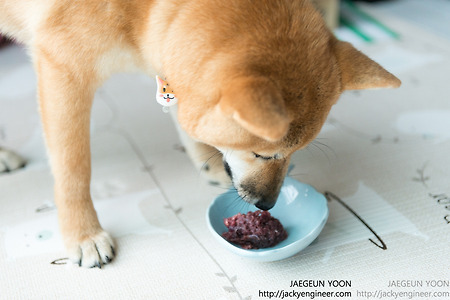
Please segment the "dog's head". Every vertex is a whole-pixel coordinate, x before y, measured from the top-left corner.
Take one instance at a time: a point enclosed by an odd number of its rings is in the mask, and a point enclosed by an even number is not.
[[[203,11],[196,11],[194,27],[186,16],[176,33],[189,38],[189,42],[180,41],[179,48],[171,52],[172,61],[166,61],[167,69],[179,97],[179,123],[192,137],[217,148],[224,154],[224,165],[241,197],[262,209],[270,209],[275,203],[288,167],[292,153],[307,146],[318,134],[331,108],[344,90],[355,89],[398,87],[401,81],[349,44],[337,40],[327,28],[320,16],[308,1],[250,1],[252,6],[245,6],[246,1],[229,1],[204,1]],[[214,17],[207,14],[208,9],[221,12]]]

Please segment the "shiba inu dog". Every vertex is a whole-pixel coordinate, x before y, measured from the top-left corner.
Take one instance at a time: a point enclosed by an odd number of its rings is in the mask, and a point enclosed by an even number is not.
[[[347,43],[338,41],[326,27],[319,14],[308,0],[131,0],[127,1],[115,0],[49,0],[43,1],[21,0],[0,0],[0,31],[11,36],[27,45],[38,76],[38,96],[42,121],[55,183],[54,192],[61,232],[71,260],[85,267],[98,267],[111,261],[115,254],[113,240],[100,226],[90,195],[91,164],[89,133],[90,111],[95,90],[115,71],[140,69],[152,75],[157,73],[168,79],[178,99],[178,120],[186,135],[182,137],[191,158],[202,157],[202,152],[217,148],[223,155],[225,169],[243,199],[263,209],[269,209],[274,205],[293,152],[304,147],[316,137],[333,105],[344,90],[372,88],[399,87],[398,79]]]

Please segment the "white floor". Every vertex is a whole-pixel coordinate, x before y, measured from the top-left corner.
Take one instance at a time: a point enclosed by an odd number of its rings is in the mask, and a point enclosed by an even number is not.
[[[92,148],[93,168],[92,193],[101,222],[117,239],[118,255],[112,264],[103,268],[86,270],[66,264],[57,228],[52,193],[52,182],[43,142],[35,94],[36,78],[24,50],[16,46],[0,49],[0,146],[14,149],[29,161],[24,169],[0,175],[0,299],[265,299],[260,291],[291,290],[289,281],[303,279],[349,279],[353,285],[347,289],[323,288],[332,291],[351,291],[356,299],[358,291],[387,290],[390,280],[422,280],[424,287],[415,290],[439,292],[444,289],[426,287],[425,280],[449,280],[450,240],[448,202],[450,198],[450,103],[449,99],[450,39],[403,16],[389,15],[386,7],[365,6],[370,13],[401,35],[400,39],[381,39],[372,44],[358,43],[358,47],[395,74],[404,82],[399,90],[362,91],[345,93],[333,110],[319,138],[317,144],[294,156],[292,177],[315,186],[319,192],[332,192],[364,219],[386,245],[386,251],[377,247],[369,239],[380,245],[378,239],[335,199],[329,202],[330,218],[318,239],[303,252],[289,259],[272,263],[256,263],[230,253],[214,240],[206,227],[205,214],[210,201],[225,190],[206,184],[182,151],[173,125],[169,117],[154,100],[155,86],[152,79],[140,74],[119,74],[110,79],[97,93],[92,120]],[[406,288],[392,288],[397,291],[413,291]],[[296,290],[315,291],[314,287]]]

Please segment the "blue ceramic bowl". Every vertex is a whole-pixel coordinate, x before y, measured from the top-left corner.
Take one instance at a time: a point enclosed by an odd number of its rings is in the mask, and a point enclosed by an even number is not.
[[[296,254],[312,243],[322,230],[328,217],[328,210],[326,198],[309,185],[297,181],[289,177],[286,177],[276,204],[270,211],[271,215],[280,220],[288,234],[288,238],[275,246],[268,248],[253,250],[246,250],[225,240],[220,234],[228,230],[223,222],[224,218],[230,217],[240,212],[244,214],[248,212],[248,205],[240,205],[237,202],[238,195],[236,191],[230,191],[220,195],[212,202],[207,212],[207,224],[212,233],[215,237],[224,247],[238,255],[259,261],[275,261],[287,258]],[[251,211],[259,210],[252,205]]]

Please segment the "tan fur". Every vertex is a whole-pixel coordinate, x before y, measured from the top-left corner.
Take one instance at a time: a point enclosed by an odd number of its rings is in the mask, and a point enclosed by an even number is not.
[[[324,24],[320,16],[307,0],[128,0],[39,0],[0,0],[0,30],[26,43],[30,50],[38,76],[40,108],[55,181],[55,197],[58,208],[59,220],[66,245],[73,259],[83,258],[82,266],[90,266],[108,262],[113,256],[111,239],[102,230],[95,213],[90,196],[89,116],[94,92],[112,72],[139,68],[151,74],[154,70],[168,78],[179,99],[179,122],[188,134],[197,140],[220,149],[231,169],[233,182],[245,200],[267,209],[273,206],[293,152],[304,147],[316,137],[332,106],[345,89],[352,89],[400,86],[400,81],[348,44],[337,41]]]

